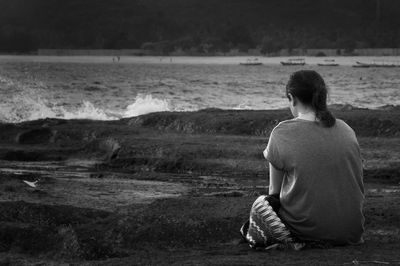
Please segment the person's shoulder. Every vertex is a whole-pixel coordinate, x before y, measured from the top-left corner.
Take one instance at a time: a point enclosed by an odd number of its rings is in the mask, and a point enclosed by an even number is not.
[[[342,126],[348,126],[348,124],[344,121],[342,119],[336,118],[335,121],[336,124]]]
[[[295,124],[297,124],[298,120],[295,118],[292,119],[284,120],[278,123],[278,125],[274,128],[285,128],[290,127]]]
[[[353,128],[352,128],[344,121],[340,119],[336,119],[335,126],[341,132],[348,135],[354,137],[352,138],[356,138],[356,133]]]
[[[340,119],[336,118],[336,123],[335,121],[336,126],[337,126],[344,129],[354,132],[354,130],[344,121]]]
[[[271,133],[271,134],[273,133],[275,134],[280,133],[286,131],[291,128],[295,121],[294,119],[290,119],[288,120],[284,120],[278,123],[273,129]]]

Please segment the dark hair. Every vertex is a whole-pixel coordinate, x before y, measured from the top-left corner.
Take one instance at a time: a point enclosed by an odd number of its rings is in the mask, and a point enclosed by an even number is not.
[[[335,118],[332,114],[327,107],[327,88],[323,79],[316,71],[310,70],[300,70],[292,74],[286,86],[286,94],[289,98],[289,93],[291,94],[304,104],[309,105],[315,110],[316,116],[324,127],[332,127],[335,123]]]

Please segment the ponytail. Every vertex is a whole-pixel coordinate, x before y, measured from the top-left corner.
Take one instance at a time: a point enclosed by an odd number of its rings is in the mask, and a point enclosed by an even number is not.
[[[316,113],[316,117],[320,120],[321,124],[325,127],[330,127],[334,126],[336,121],[335,118],[329,110],[326,110],[322,111],[317,111]]]
[[[324,127],[330,127],[334,126],[336,121],[334,117],[327,107],[327,88],[323,79],[316,71],[310,70],[300,70],[292,74],[286,87],[286,94],[290,93],[301,101],[302,103],[310,105],[315,111],[316,117]]]
[[[329,110],[328,110],[326,102],[327,102],[327,90],[325,84],[322,79],[322,76],[320,80],[314,84],[315,89],[313,94],[312,97],[312,102],[311,104],[314,109],[316,113],[316,116],[324,127],[333,127],[336,121],[335,118]]]

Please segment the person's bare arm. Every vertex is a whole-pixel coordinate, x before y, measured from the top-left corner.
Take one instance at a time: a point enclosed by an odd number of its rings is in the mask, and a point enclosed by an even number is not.
[[[284,173],[284,172],[277,169],[270,163],[269,164],[269,172],[270,176],[269,189],[269,195],[278,194],[280,194],[281,187],[283,179]]]

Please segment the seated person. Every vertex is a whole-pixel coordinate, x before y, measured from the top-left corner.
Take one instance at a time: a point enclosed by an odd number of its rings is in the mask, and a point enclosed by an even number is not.
[[[269,162],[270,183],[269,188],[269,196],[260,196],[254,203],[252,207],[249,220],[241,229],[241,234],[251,247],[267,247],[282,245],[298,250],[304,247],[305,243],[327,243],[331,245],[359,244],[363,242],[362,235],[364,231],[364,217],[362,212],[364,199],[364,195],[362,163],[359,146],[354,132],[343,120],[335,119],[327,108],[327,88],[323,79],[317,72],[309,70],[302,70],[292,74],[286,86],[286,94],[294,119],[283,121],[276,126],[271,133],[267,147],[264,152],[264,156]]]

